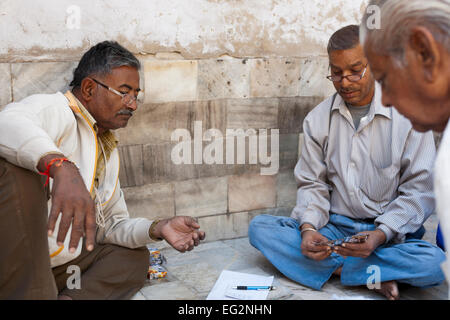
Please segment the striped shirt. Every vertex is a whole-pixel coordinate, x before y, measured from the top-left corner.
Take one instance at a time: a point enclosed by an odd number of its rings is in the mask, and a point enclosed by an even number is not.
[[[346,216],[354,219],[373,220],[377,228],[384,232],[387,241],[403,242],[406,234],[417,231],[433,211],[435,206],[433,191],[432,170],[436,152],[433,135],[429,132],[424,134],[414,131],[409,121],[393,108],[385,108],[381,102],[381,89],[377,83],[374,97],[368,114],[362,118],[359,126],[356,130],[351,115],[343,99],[338,95],[329,98],[320,104],[309,113],[303,122],[304,141],[300,158],[295,168],[294,173],[298,186],[297,203],[291,214],[300,224],[309,223],[319,230],[329,222],[329,212]]]

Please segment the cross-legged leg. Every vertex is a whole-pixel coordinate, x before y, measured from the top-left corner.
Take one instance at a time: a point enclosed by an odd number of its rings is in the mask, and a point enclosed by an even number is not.
[[[316,261],[304,256],[301,252],[301,237],[298,222],[294,219],[287,217],[281,217],[266,215],[261,215],[255,217],[251,222],[249,228],[249,242],[256,248],[282,273],[287,277],[303,285],[319,290],[328,280],[336,269],[340,267],[343,262],[343,258],[335,254],[321,261]],[[342,233],[331,225],[328,225],[320,230],[321,234],[330,239],[336,239],[342,237]]]
[[[445,259],[445,254],[440,248],[425,241],[416,239],[407,239],[404,243],[384,245],[378,248],[367,258],[348,257],[345,261],[342,269],[341,278],[342,284],[351,286],[366,285],[370,282],[378,281],[383,282],[395,281],[418,287],[429,287],[441,284],[445,278],[440,266]]]

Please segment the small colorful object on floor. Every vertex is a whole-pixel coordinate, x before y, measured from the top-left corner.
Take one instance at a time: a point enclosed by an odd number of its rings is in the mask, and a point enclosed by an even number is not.
[[[167,274],[167,271],[162,266],[158,265],[150,265],[149,268],[147,276],[148,280],[165,278]]]
[[[167,262],[166,261],[165,257],[161,254],[160,250],[159,250],[155,248],[148,248],[150,254],[149,261],[150,263],[148,271],[147,277],[149,280],[156,279],[160,279],[166,277],[167,273],[167,271],[162,265]]]
[[[149,248],[150,258],[150,265],[161,265],[165,263],[166,261],[165,257],[161,254],[160,250],[152,248]]]

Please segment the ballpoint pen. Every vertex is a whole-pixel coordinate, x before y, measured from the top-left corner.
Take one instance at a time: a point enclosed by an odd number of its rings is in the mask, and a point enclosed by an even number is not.
[[[233,289],[242,290],[274,290],[277,288],[273,286],[234,286]]]

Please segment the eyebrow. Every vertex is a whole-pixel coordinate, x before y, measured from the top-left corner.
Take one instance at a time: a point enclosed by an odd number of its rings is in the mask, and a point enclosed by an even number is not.
[[[360,65],[363,65],[363,62],[361,61],[359,61],[349,66],[352,68]],[[330,67],[337,69],[341,69],[341,68],[330,63]]]
[[[130,90],[130,91],[134,89],[129,85],[125,84],[121,84],[123,85],[119,86],[119,88],[126,88]],[[136,89],[137,93],[138,92],[142,90],[139,88]]]
[[[350,67],[355,67],[361,65],[363,65],[363,63],[364,62],[360,61],[356,63],[351,65]]]

